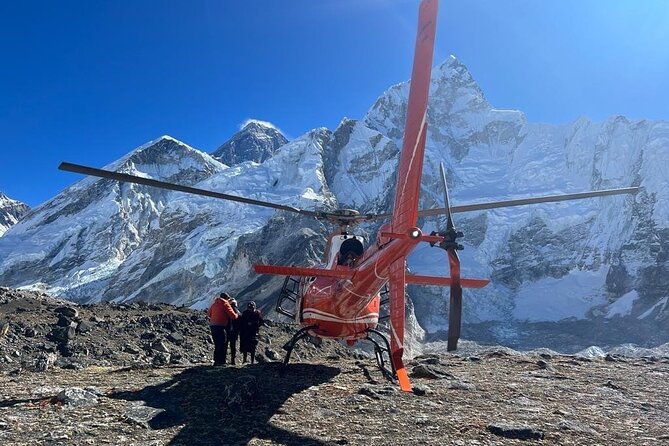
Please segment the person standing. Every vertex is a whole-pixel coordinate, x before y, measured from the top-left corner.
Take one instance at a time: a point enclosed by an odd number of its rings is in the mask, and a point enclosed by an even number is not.
[[[245,311],[241,314],[239,322],[240,351],[243,353],[243,363],[246,363],[247,359],[247,355],[250,355],[251,364],[254,364],[256,347],[258,342],[257,337],[260,327],[264,324],[264,320],[260,311],[256,309],[256,305],[254,301],[249,302]]]
[[[227,352],[227,336],[226,329],[230,321],[238,318],[237,314],[233,309],[229,301],[232,297],[224,292],[214,299],[208,311],[209,321],[212,336],[214,343],[214,366],[225,365]]]
[[[237,315],[238,317],[234,319],[229,319],[226,329],[227,342],[228,342],[230,350],[230,364],[235,365],[236,361],[237,342],[239,334],[239,323],[240,319],[239,317],[241,314],[238,308],[237,302],[234,298],[230,298],[229,301],[233,310]],[[226,349],[227,352],[227,346]]]

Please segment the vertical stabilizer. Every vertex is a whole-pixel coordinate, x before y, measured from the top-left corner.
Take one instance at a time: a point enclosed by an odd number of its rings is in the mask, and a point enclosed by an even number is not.
[[[415,50],[403,144],[398,168],[397,185],[392,218],[393,232],[402,233],[408,229],[416,226],[425,141],[427,129],[426,118],[436,24],[438,0],[423,0],[420,5],[419,14],[418,31]]]

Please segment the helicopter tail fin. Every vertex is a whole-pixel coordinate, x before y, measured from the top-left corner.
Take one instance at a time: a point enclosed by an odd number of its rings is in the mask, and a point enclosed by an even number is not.
[[[411,228],[416,226],[418,213],[417,205],[419,201],[420,189],[427,129],[427,111],[437,16],[438,0],[424,0],[420,2],[419,11],[418,31],[416,39],[414,57],[403,142],[398,168],[397,182],[392,218],[393,232],[402,233]]]

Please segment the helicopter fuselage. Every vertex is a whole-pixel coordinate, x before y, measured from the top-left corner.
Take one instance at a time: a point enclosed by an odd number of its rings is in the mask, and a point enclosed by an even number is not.
[[[315,327],[310,330],[311,334],[321,337],[336,338],[352,341],[367,337],[367,330],[376,328],[378,323],[381,297],[380,292],[389,279],[389,268],[393,263],[406,257],[420,240],[408,237],[402,238],[388,238],[389,225],[383,225],[379,231],[376,243],[370,246],[360,255],[347,261],[341,257],[346,256],[345,246],[337,252],[332,252],[329,269],[350,276],[346,278],[330,277],[317,277],[305,288],[299,307],[298,321],[305,327]],[[332,251],[335,237],[343,237],[339,234],[333,234],[329,239],[328,251]]]

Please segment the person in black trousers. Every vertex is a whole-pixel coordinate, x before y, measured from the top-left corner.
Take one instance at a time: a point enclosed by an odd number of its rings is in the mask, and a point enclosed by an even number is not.
[[[226,328],[227,344],[229,345],[230,353],[230,364],[235,365],[236,361],[237,342],[239,335],[239,322],[240,320],[238,316],[236,319],[229,318],[228,325]],[[237,302],[233,297],[229,301],[234,312],[240,317],[240,313]],[[226,348],[227,351],[227,345]]]
[[[246,363],[248,354],[250,354],[251,364],[255,363],[255,355],[256,347],[258,342],[257,337],[260,327],[264,324],[264,320],[260,311],[256,309],[256,302],[250,301],[246,309],[239,318],[239,326],[240,350],[243,355],[243,363]]]

